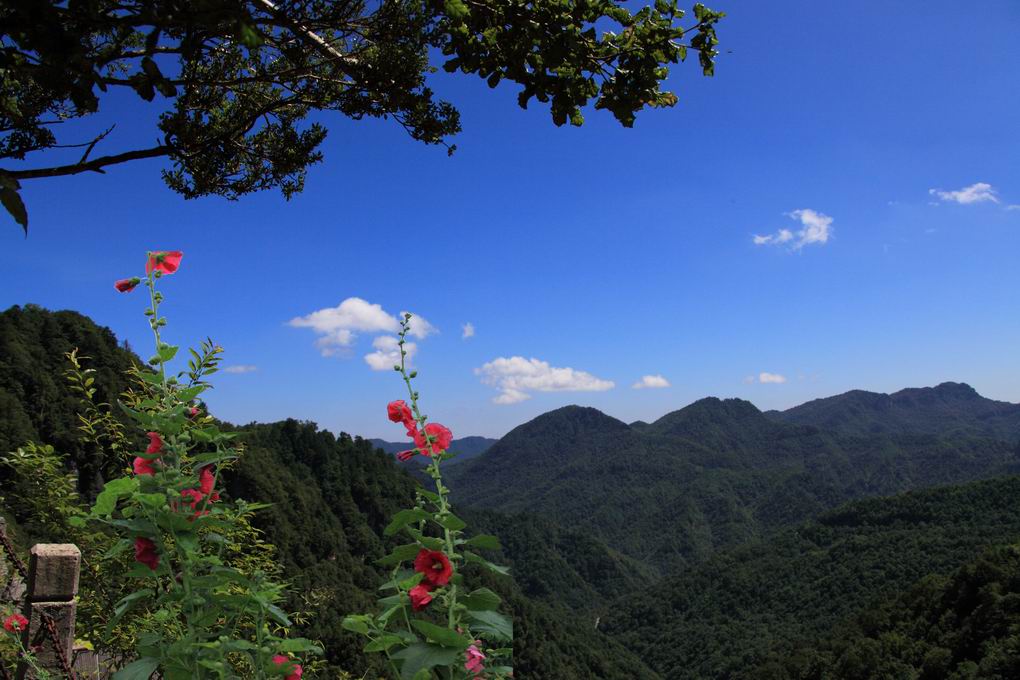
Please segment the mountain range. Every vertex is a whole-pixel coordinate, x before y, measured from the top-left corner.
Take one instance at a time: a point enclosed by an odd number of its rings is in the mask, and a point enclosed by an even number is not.
[[[625,423],[589,407],[569,406],[542,414],[496,441],[470,437],[454,441],[461,454],[446,471],[458,514],[476,531],[497,534],[503,546],[490,557],[511,566],[512,579],[466,573],[500,592],[514,611],[516,675],[534,680],[737,678],[1020,678],[1020,618],[1020,561],[1010,547],[1020,534],[1020,405],[986,399],[964,383],[945,383],[886,395],[854,390],[777,413],[738,399],[705,398],[651,422]],[[371,563],[393,545],[382,531],[392,510],[407,505],[421,479],[418,466],[397,464],[391,454],[405,445],[323,432],[312,423],[291,421],[235,427],[247,453],[225,479],[229,494],[272,504],[256,516],[256,524],[278,551],[293,589],[291,606],[312,608],[302,631],[325,642],[330,671],[378,672],[362,653],[359,641],[338,625],[344,614],[369,608],[383,573]],[[29,305],[0,312],[0,453],[31,440],[57,445],[86,498],[103,481],[77,436],[76,401],[64,388],[65,353],[78,346],[96,371],[99,400],[113,402],[128,383],[124,371],[139,360],[108,331],[75,312],[51,312]],[[17,529],[17,507],[0,507]]]

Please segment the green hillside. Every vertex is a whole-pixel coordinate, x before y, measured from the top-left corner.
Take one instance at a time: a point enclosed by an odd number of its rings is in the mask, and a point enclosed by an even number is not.
[[[701,562],[718,550],[760,540],[773,531],[800,522],[849,500],[989,477],[1018,469],[1014,443],[977,437],[940,437],[928,434],[889,434],[864,437],[829,433],[814,427],[774,422],[746,401],[704,399],[637,430],[596,410],[572,406],[552,411],[514,429],[483,455],[450,470],[454,497],[461,504],[505,512],[542,514],[565,528],[585,533],[663,574]]]
[[[680,572],[642,592],[618,600],[601,628],[636,652],[659,672],[670,679],[739,677],[760,678],[753,670],[773,652],[800,649],[804,641],[822,637],[841,621],[877,602],[894,599],[928,574],[947,574],[970,561],[987,548],[1020,539],[1020,477],[1010,477],[851,503],[795,528],[782,532],[769,541],[725,551],[688,571]],[[909,675],[846,676],[837,674],[824,677],[914,677]]]

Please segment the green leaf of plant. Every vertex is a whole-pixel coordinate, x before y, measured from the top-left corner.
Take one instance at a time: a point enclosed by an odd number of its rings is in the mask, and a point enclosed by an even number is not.
[[[398,546],[388,555],[375,561],[376,564],[382,566],[392,566],[408,560],[414,559],[422,547],[416,544],[406,544]]]
[[[6,210],[23,229],[27,237],[28,230],[28,219],[27,210],[17,190],[4,186],[0,191],[0,201]]]
[[[480,534],[467,539],[463,544],[468,545],[482,549],[488,549],[497,550],[501,548],[499,540],[496,536],[484,534]]]
[[[464,555],[467,562],[472,562],[480,565],[496,573],[504,575],[509,575],[510,571],[508,567],[500,566],[492,563],[476,554],[466,551],[465,550]]]
[[[163,362],[169,362],[175,357],[179,349],[179,346],[171,345],[162,345],[158,351],[158,355]]]
[[[451,531],[455,531],[465,528],[466,524],[464,521],[452,514],[449,514],[437,519],[438,524]]]
[[[148,680],[158,667],[159,663],[158,659],[146,657],[135,661],[116,672],[113,676],[113,680]]]
[[[467,614],[470,619],[469,626],[472,632],[482,633],[493,639],[509,641],[513,641],[513,624],[506,616],[494,611],[468,611]]]
[[[121,599],[115,606],[114,613],[114,622],[122,617],[138,600],[153,595],[153,590],[146,588],[130,594]]]
[[[392,658],[402,661],[401,670],[401,680],[413,680],[420,671],[429,669],[439,666],[450,666],[458,662],[462,655],[462,651],[457,649],[433,644],[418,642],[391,655]]]
[[[496,610],[501,602],[501,598],[494,592],[487,588],[480,588],[473,591],[460,600],[460,603],[467,607],[467,609],[477,611],[485,611]]]
[[[441,627],[423,620],[413,620],[410,624],[428,639],[445,647],[449,647],[464,650],[471,644],[471,640],[462,636],[449,628]]]
[[[396,513],[388,526],[384,530],[385,536],[392,536],[405,526],[410,523],[428,519],[430,515],[425,511],[418,508],[402,510]]]
[[[402,644],[403,640],[399,637],[395,635],[385,635],[364,645],[364,651],[368,653],[375,652],[386,651],[397,644]]]
[[[108,482],[104,487],[103,491],[98,494],[93,509],[93,514],[96,515],[108,516],[112,513],[116,506],[117,501],[120,497],[129,495],[137,489],[137,480],[133,477],[123,477]]]
[[[367,635],[369,631],[369,627],[365,619],[364,615],[358,615],[354,616],[348,616],[343,619],[342,623],[342,627],[346,630],[362,634]]]

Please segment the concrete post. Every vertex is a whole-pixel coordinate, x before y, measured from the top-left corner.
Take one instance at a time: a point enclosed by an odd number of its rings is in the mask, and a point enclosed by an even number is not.
[[[64,677],[58,648],[64,659],[70,663],[74,639],[76,606],[81,555],[79,550],[74,544],[37,544],[31,548],[28,579],[28,590],[23,614],[29,619],[29,624],[23,634],[22,642],[27,647],[35,650],[35,657],[39,665],[57,677]],[[18,669],[16,680],[25,680],[35,677],[24,663]],[[47,615],[53,622],[57,637],[52,641],[45,621]]]

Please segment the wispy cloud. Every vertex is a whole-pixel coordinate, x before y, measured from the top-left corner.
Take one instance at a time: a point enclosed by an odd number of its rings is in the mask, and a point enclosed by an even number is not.
[[[375,351],[365,355],[364,359],[371,369],[377,371],[393,370],[394,366],[400,365],[401,361],[400,348],[398,338],[393,336],[378,336],[373,341],[372,345]],[[412,342],[405,342],[404,347],[406,364],[409,364],[417,351],[417,344]]]
[[[666,378],[661,375],[657,374],[655,375],[645,375],[638,381],[632,385],[632,389],[646,389],[665,388],[670,387],[670,384]]]
[[[498,404],[511,404],[520,402],[531,398],[531,392],[573,391],[604,391],[615,387],[614,382],[600,379],[586,372],[567,367],[561,368],[553,367],[547,362],[534,358],[529,359],[519,356],[496,358],[474,371],[480,377],[483,383],[497,388],[500,393],[492,400]]]
[[[475,336],[475,327],[471,322],[467,322],[462,325],[462,339],[467,339]]]
[[[317,310],[307,315],[290,320],[288,324],[293,327],[310,328],[319,336],[316,344],[323,356],[333,356],[341,353],[353,346],[359,332],[377,333],[382,332],[397,333],[400,327],[399,319],[385,311],[379,304],[375,304],[358,297],[349,297],[336,306]],[[414,337],[421,339],[438,331],[429,322],[419,315],[412,315],[409,334]]]
[[[947,191],[939,189],[930,189],[929,194],[945,202],[952,202],[964,205],[985,202],[999,203],[999,199],[996,191],[989,183],[979,182],[961,189]]]
[[[1010,211],[1020,211],[1020,204],[1013,204],[1006,206],[1005,210]]]
[[[787,378],[780,374],[766,372],[762,372],[757,375],[759,376],[749,375],[744,378],[744,384],[753,384],[757,382],[763,384],[782,384],[787,382]]]
[[[832,234],[832,228],[833,218],[815,210],[805,208],[792,211],[787,216],[801,223],[801,228],[795,232],[789,229],[780,229],[776,233],[767,235],[753,235],[753,241],[754,245],[777,245],[790,244],[791,249],[798,250],[807,245],[827,243]]]
[[[233,374],[241,374],[250,373],[258,370],[258,367],[254,365],[232,365],[222,368],[223,372]]]

